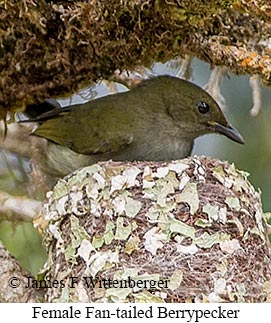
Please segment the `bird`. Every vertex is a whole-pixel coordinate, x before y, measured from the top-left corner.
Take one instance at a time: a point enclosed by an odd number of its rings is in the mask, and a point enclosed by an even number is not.
[[[244,140],[238,130],[231,126],[215,100],[203,89],[190,81],[167,75],[161,75],[144,80],[139,84],[128,91],[108,95],[80,104],[71,105],[61,108],[57,102],[49,98],[45,103],[46,109],[41,109],[42,113],[38,115],[36,108],[34,114],[29,112],[30,118],[21,122],[35,122],[39,124],[32,134],[46,139],[48,143],[44,158],[44,167],[49,174],[56,177],[63,177],[77,169],[86,166],[102,161],[110,160],[117,161],[167,161],[186,158],[191,154],[195,138],[210,133],[216,133],[221,134],[238,143],[244,144]]]

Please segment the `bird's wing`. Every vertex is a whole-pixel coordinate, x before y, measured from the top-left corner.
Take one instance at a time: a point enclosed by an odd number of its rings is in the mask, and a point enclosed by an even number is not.
[[[57,144],[69,147],[69,148],[78,153],[85,154],[95,154],[112,153],[120,151],[133,142],[134,137],[131,131],[132,127],[131,122],[127,119],[125,115],[116,116],[112,117],[111,111],[97,111],[100,109],[87,109],[80,113],[80,120],[78,117],[77,113],[69,113],[68,109],[64,109],[55,116],[50,115],[50,118],[41,124],[34,134],[38,136],[43,137]]]

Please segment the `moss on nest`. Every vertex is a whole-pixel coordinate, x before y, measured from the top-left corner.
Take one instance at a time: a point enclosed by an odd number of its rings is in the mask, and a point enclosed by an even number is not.
[[[247,180],[247,175],[228,163],[204,157],[196,157],[168,163],[151,162],[131,163],[101,163],[80,170],[64,180],[60,181],[49,195],[45,217],[46,225],[44,242],[49,252],[49,278],[63,281],[63,288],[48,288],[46,295],[47,301],[121,302],[188,302],[192,301],[213,302],[261,302],[270,300],[270,285],[271,279],[270,254],[259,194]],[[134,281],[168,281],[167,287],[141,288],[102,288],[98,283],[103,279],[127,280],[129,276]],[[84,277],[92,277],[97,280],[95,287],[87,287]],[[74,289],[71,287],[69,278],[79,277]]]

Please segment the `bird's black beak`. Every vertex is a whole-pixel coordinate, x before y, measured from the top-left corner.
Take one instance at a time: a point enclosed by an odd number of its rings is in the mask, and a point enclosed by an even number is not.
[[[225,126],[220,124],[220,123],[215,122],[212,121],[208,122],[209,127],[210,125],[214,130],[216,132],[222,134],[226,136],[237,143],[244,144],[245,142],[240,133],[234,128],[230,125]]]

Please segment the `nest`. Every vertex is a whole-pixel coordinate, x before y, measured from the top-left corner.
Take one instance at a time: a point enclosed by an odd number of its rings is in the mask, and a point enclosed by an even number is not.
[[[234,165],[204,157],[195,157],[178,161],[129,163],[111,162],[96,164],[78,171],[58,183],[50,194],[46,206],[46,225],[44,242],[49,252],[48,271],[45,278],[48,282],[57,281],[57,285],[47,289],[46,296],[47,301],[94,302],[257,302],[270,301],[271,267],[270,254],[259,194],[248,181],[246,173],[236,170]]]

